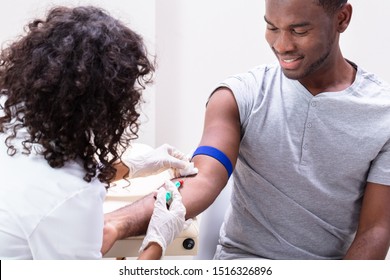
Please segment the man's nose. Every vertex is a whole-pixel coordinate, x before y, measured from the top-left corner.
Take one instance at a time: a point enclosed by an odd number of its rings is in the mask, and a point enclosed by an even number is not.
[[[276,52],[281,54],[290,52],[294,50],[295,46],[294,39],[293,41],[292,34],[289,32],[287,32],[283,31],[276,35],[275,41],[274,42],[272,46],[273,48]]]

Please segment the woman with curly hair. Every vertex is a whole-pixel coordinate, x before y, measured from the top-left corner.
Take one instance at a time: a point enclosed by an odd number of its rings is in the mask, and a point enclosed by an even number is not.
[[[127,150],[131,141],[137,138],[139,111],[139,106],[142,101],[142,91],[150,81],[155,66],[149,60],[142,38],[119,21],[101,9],[89,6],[76,8],[58,7],[51,9],[46,18],[33,20],[27,27],[27,34],[6,47],[0,54],[0,165],[2,180],[0,188],[0,258],[43,259],[93,259],[101,257],[104,220],[102,206],[105,195],[105,189],[115,178],[143,176],[157,173],[172,167],[178,170],[188,169],[188,162],[183,155],[172,147],[165,145],[140,158],[134,159],[128,156]]]

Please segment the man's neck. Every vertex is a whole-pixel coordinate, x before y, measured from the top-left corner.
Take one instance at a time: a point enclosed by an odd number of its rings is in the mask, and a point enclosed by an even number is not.
[[[342,91],[352,85],[355,79],[357,70],[354,64],[344,59],[339,62],[341,63],[336,64],[332,67],[326,68],[322,70],[317,72],[316,74],[306,78],[298,81],[314,96],[324,92],[337,92]]]

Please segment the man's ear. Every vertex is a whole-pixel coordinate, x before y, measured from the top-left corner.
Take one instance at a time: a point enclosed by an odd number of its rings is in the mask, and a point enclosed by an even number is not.
[[[347,28],[348,27],[351,20],[352,14],[352,5],[349,3],[345,3],[337,12],[337,30],[339,33],[343,33]]]

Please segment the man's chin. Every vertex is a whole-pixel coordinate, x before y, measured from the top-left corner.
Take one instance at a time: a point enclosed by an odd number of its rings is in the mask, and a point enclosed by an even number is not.
[[[285,76],[289,79],[294,80],[298,80],[302,78],[303,77],[302,73],[299,72],[295,70],[291,70],[285,69],[282,68],[282,70]]]

